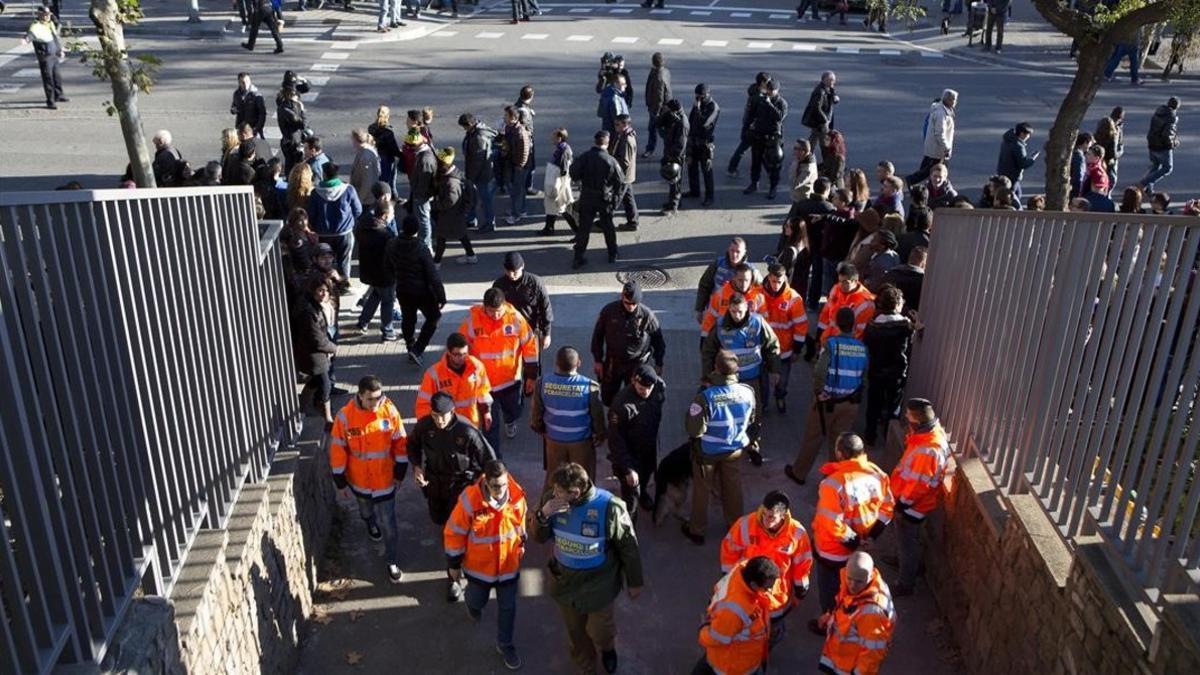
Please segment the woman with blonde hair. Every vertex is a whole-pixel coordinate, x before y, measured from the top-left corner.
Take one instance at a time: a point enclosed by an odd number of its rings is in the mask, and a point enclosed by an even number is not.
[[[230,152],[237,149],[240,145],[240,139],[236,130],[232,128],[224,128],[221,133],[221,161],[223,165]]]
[[[297,208],[308,210],[310,196],[314,189],[313,173],[311,168],[305,161],[295,165],[289,174],[286,202],[287,208],[290,213]]]
[[[395,179],[398,168],[403,172],[403,167],[397,167],[397,161],[403,156],[393,129],[390,124],[390,108],[385,105],[380,105],[377,110],[375,121],[367,127],[367,132],[374,140],[374,144],[380,160],[380,173],[379,180],[386,183],[395,190]]]

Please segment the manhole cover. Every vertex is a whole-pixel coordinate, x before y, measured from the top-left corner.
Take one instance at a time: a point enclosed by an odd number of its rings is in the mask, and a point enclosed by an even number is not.
[[[616,277],[619,282],[623,284],[629,281],[637,282],[643,288],[656,288],[663,287],[670,279],[669,274],[664,270],[656,267],[648,266],[643,267],[636,267],[622,270],[616,273]]]

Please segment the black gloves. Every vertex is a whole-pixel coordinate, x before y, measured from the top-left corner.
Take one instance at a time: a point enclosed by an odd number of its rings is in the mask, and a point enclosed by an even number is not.
[[[334,473],[332,475],[333,481],[338,490],[345,489],[348,484],[345,475],[342,473]]]

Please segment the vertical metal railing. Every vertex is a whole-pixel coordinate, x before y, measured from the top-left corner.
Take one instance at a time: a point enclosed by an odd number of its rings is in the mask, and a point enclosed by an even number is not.
[[[263,478],[276,447],[293,439],[298,415],[277,238],[280,224],[256,222],[250,188],[0,193],[0,370],[0,544],[0,672],[47,672],[60,664],[98,661],[137,588],[167,594],[199,529],[223,527],[242,485]]]
[[[1185,576],[1200,580],[1200,486],[1196,478],[1200,438],[1195,418],[1200,388],[1200,358],[1196,346],[1200,315],[1200,293],[1196,287],[1200,226],[1196,219],[1128,214],[1042,213],[939,210],[922,298],[924,337],[915,347],[909,393],[935,398],[942,418],[963,452],[977,452],[1005,492],[1028,492],[1037,496],[1066,540],[1094,531],[1102,534],[1152,602],[1170,580]]]

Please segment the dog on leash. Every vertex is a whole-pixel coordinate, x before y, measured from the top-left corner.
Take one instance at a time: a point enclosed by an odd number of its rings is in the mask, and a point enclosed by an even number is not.
[[[656,526],[661,525],[670,514],[687,521],[692,479],[691,441],[687,441],[666,455],[660,462],[655,472],[655,505],[653,519]]]

